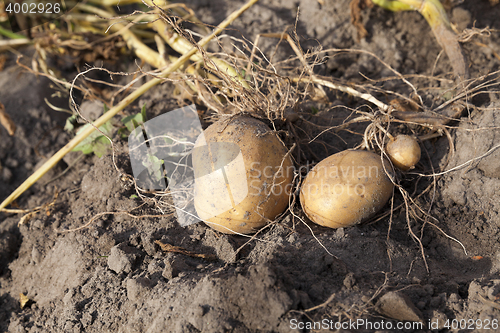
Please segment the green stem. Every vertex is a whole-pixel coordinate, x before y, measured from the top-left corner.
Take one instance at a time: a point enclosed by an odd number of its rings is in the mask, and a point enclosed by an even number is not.
[[[17,34],[4,28],[0,26],[0,34],[8,38],[13,39],[22,39],[26,38],[26,36],[19,34]]]
[[[419,8],[415,8],[415,7],[405,3],[400,2],[396,0],[372,0],[373,3],[387,10],[389,10],[394,12],[401,11],[405,11],[416,10]]]

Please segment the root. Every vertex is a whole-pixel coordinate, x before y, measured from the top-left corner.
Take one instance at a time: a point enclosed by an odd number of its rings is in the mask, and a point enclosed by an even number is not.
[[[155,215],[146,214],[144,215],[135,215],[131,213],[133,211],[138,209],[142,207],[147,203],[143,202],[142,204],[132,209],[127,211],[107,212],[102,212],[97,214],[90,219],[87,223],[82,226],[73,229],[63,230],[56,230],[56,233],[61,233],[74,232],[88,228],[99,218],[102,216],[107,215],[119,215],[123,214],[133,218],[138,218],[136,219],[144,218],[148,218],[163,217],[170,216],[165,214]],[[173,215],[173,213],[169,215]]]
[[[1,212],[9,214],[26,214],[21,217],[21,218],[18,223],[18,227],[26,223],[34,217],[35,215],[44,210],[49,213],[49,208],[54,206],[56,202],[59,195],[59,191],[56,190],[52,201],[41,206],[36,207],[31,209],[5,209],[7,208],[0,209],[0,213]]]

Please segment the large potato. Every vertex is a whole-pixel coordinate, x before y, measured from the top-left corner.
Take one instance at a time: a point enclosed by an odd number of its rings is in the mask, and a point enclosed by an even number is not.
[[[309,172],[301,188],[300,199],[303,210],[312,221],[320,225],[333,228],[337,228],[351,226],[361,222],[371,217],[384,206],[392,194],[393,184],[384,171],[390,171],[391,167],[388,161],[384,160],[385,170],[379,155],[368,151],[356,150],[347,150],[330,156],[319,163]]]
[[[287,150],[270,128],[257,119],[245,116],[238,116],[227,120],[221,120],[211,125],[198,137],[193,150],[193,165],[195,176],[195,188],[194,203],[198,216],[210,226],[219,231],[226,233],[240,233],[245,234],[254,232],[266,224],[267,220],[272,220],[286,209],[292,188],[293,172],[293,164],[291,158],[286,155]]]

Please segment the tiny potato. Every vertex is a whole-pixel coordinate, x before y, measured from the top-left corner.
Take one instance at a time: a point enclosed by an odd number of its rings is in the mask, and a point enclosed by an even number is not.
[[[393,191],[393,184],[386,173],[392,170],[389,162],[385,160],[383,165],[380,156],[372,152],[360,150],[346,150],[330,156],[319,163],[308,173],[300,191],[300,201],[303,209],[309,219],[318,224],[326,227],[335,228],[348,227],[359,223],[371,217],[386,204]]]
[[[287,153],[287,149],[281,142],[273,131],[263,122],[248,116],[236,116],[228,120],[221,120],[208,127],[198,138],[192,153],[195,178],[195,184],[194,205],[199,218],[213,228],[221,232],[230,234],[235,233],[246,234],[254,232],[283,212],[288,205],[294,172],[293,162]]]
[[[406,135],[397,135],[394,139],[389,142],[386,147],[386,152],[394,166],[403,171],[407,171],[413,168],[417,164],[420,159],[421,155],[421,150],[419,145],[416,139],[410,136]]]

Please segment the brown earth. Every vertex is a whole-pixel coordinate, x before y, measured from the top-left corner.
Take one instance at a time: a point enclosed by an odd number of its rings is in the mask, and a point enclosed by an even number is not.
[[[113,167],[110,155],[84,157],[62,176],[44,185],[75,160],[79,153],[71,154],[16,202],[22,207],[35,207],[51,201],[56,191],[60,193],[55,205],[18,227],[21,215],[0,214],[0,332],[300,332],[321,331],[356,332],[495,332],[500,316],[500,254],[500,149],[485,157],[438,178],[437,186],[416,201],[432,216],[423,222],[411,219],[412,230],[419,235],[430,271],[426,270],[418,243],[410,237],[404,209],[395,210],[389,236],[389,217],[348,228],[335,230],[319,227],[307,220],[310,229],[289,213],[237,253],[248,238],[221,234],[200,223],[181,228],[173,215],[135,219],[124,214],[104,215],[88,228],[74,232],[58,232],[81,226],[101,212],[130,210],[141,203],[131,197],[135,192]],[[435,75],[439,80],[422,77],[413,81],[428,107],[441,102],[452,67],[441,50],[424,18],[416,12],[391,13],[377,7],[363,9],[361,13],[368,35],[357,43],[357,32],[350,22],[349,1],[273,0],[259,2],[235,22],[232,32],[254,40],[257,33],[280,32],[295,24],[298,6],[300,15],[296,28],[303,50],[315,47],[360,49],[372,52],[401,74]],[[53,111],[43,102],[45,97],[62,106],[68,101],[54,98],[48,80],[25,73],[15,65],[15,56],[7,53],[5,68],[0,73],[0,100],[18,128],[14,138],[0,132],[0,200],[4,199],[39,166],[71,138],[62,128],[67,115]],[[420,177],[416,173],[432,174],[432,169],[448,170],[480,156],[500,143],[499,88],[492,87],[469,99],[469,108],[450,130],[455,150],[450,156],[447,137],[425,141],[422,162],[401,183],[411,193],[419,194],[434,178]],[[485,0],[464,0],[449,11],[449,16],[459,31],[473,26],[494,28],[489,37],[479,37],[464,45],[473,78],[500,70],[500,6]],[[358,83],[372,78],[377,87],[410,95],[411,90],[399,80],[386,79],[394,74],[368,54],[341,53],[328,58],[315,69],[322,75]],[[171,96],[172,84],[166,84],[149,91],[128,111],[135,114],[144,103],[150,118],[179,106]],[[205,23],[218,24],[243,1],[206,1],[185,1]],[[316,117],[333,121],[350,112],[342,106],[358,107],[364,102],[334,91],[329,96],[337,108],[323,104]],[[356,319],[394,324],[391,329],[346,326],[342,329],[299,329],[299,323],[349,322]],[[339,132],[339,137],[325,137],[333,147],[327,151],[313,148],[320,157],[357,145],[361,137]],[[160,250],[157,240],[200,253],[217,255],[215,262]],[[131,173],[127,147],[117,140],[117,163],[120,169]],[[399,320],[420,320],[428,327],[420,329],[394,329]],[[274,50],[277,40],[263,39],[261,49],[266,55]],[[285,59],[294,53],[284,44],[277,49],[276,59]],[[31,300],[25,308],[20,308],[19,293],[24,293]],[[466,323],[466,328],[445,328],[447,320],[449,324]],[[401,195],[395,194],[395,205],[402,203]],[[130,60],[123,69],[129,71],[134,65]],[[299,206],[293,211],[304,219]],[[29,57],[34,51],[27,48],[23,52]],[[463,247],[443,233],[463,243]],[[403,125],[396,130],[409,131]],[[68,65],[67,74],[75,70]],[[143,207],[145,213],[154,207]]]

